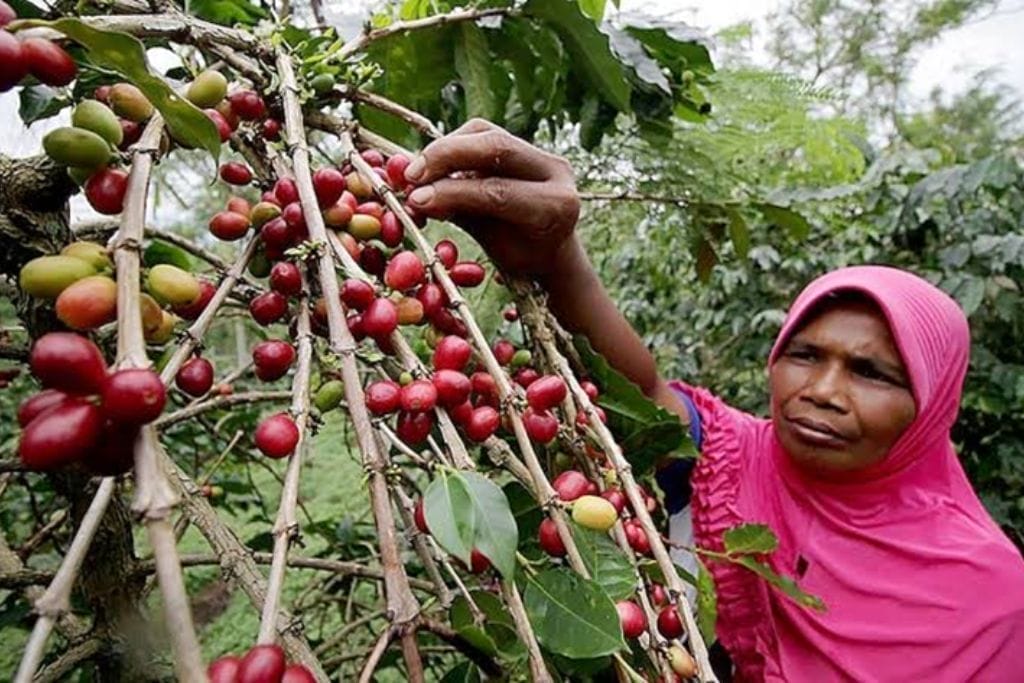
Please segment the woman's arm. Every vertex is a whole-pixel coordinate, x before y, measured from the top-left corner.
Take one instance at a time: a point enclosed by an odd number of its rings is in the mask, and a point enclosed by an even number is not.
[[[454,220],[470,232],[499,266],[511,273],[532,276],[549,292],[549,304],[554,314],[567,329],[585,335],[613,367],[639,386],[644,393],[688,423],[690,419],[685,407],[659,375],[652,355],[610,298],[574,232],[580,206],[572,169],[563,158],[544,152],[488,122],[476,118],[458,130],[427,146],[406,172],[407,178],[419,186],[409,197],[409,202],[423,215]]]

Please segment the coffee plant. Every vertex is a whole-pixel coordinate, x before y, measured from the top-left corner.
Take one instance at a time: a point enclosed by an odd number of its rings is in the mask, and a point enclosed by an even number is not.
[[[386,669],[404,680],[553,679],[616,676],[621,680],[715,680],[705,645],[714,634],[714,587],[706,571],[692,577],[674,564],[650,481],[656,459],[693,455],[682,426],[554,321],[537,286],[461,254],[459,240],[430,238],[438,230],[405,204],[411,150],[476,116],[486,116],[529,138],[542,125],[578,124],[581,143],[593,147],[620,115],[633,115],[652,135],[662,134],[673,115],[699,120],[710,110],[701,86],[713,70],[704,46],[692,35],[653,25],[616,27],[614,51],[594,20],[596,3],[565,0],[495,3],[464,10],[407,1],[396,16],[377,17],[348,42],[326,27],[310,31],[241,1],[193,6],[116,0],[76,6],[76,15],[41,14],[32,5],[0,3],[0,91],[20,86],[26,121],[70,109],[70,124],[45,135],[44,156],[12,163],[0,227],[10,245],[1,262],[19,288],[12,296],[29,339],[4,354],[25,359],[32,394],[17,407],[16,459],[4,460],[5,484],[24,484],[34,512],[43,501],[61,511],[16,552],[0,548],[7,585],[31,598],[36,620],[14,680],[60,680],[99,661],[100,679],[157,680],[172,676],[138,663],[131,626],[149,589],[157,588],[176,679],[190,681],[370,680]],[[373,519],[356,551],[341,559],[302,556],[302,485],[314,436],[335,410],[345,412],[361,461]],[[226,580],[243,591],[261,617],[247,650],[204,661],[185,580],[192,561],[177,546],[189,525],[201,532]],[[192,149],[216,161],[217,183],[233,193],[199,240],[162,230],[146,221],[157,166]],[[263,554],[241,542],[212,506],[226,492],[213,476],[251,442],[258,462],[281,479],[282,493]],[[743,564],[810,609],[822,606],[769,564],[775,540],[763,526],[745,526],[726,533],[722,547],[695,549],[704,560]],[[336,632],[314,644],[303,627],[314,612],[285,611],[284,581],[290,566],[323,572],[309,590],[330,593]],[[265,338],[251,346],[251,360],[228,370],[210,352],[219,323],[247,315]],[[54,574],[31,569],[32,554],[69,517],[76,526]],[[484,324],[466,294],[484,286],[510,302],[499,320]],[[67,198],[79,189],[106,222],[68,227]],[[149,69],[146,50],[154,45],[178,51],[184,65],[160,76]],[[190,422],[209,426],[189,459],[170,428]],[[231,263],[210,245],[240,244]],[[696,615],[685,598],[687,582],[699,588]],[[47,650],[54,629],[67,647]],[[136,545],[151,553],[148,563],[136,559]],[[129,513],[145,532],[133,536]],[[239,425],[230,438],[217,427]]]

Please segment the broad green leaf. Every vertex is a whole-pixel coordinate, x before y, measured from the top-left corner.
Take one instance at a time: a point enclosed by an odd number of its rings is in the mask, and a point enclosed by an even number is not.
[[[455,45],[454,56],[455,69],[459,76],[465,93],[466,107],[466,118],[479,117],[494,120],[497,114],[496,94],[491,83],[491,63],[493,59],[488,48],[487,39],[482,29],[472,22],[461,22],[459,26],[458,40]]]
[[[760,554],[770,553],[776,550],[778,546],[778,539],[768,526],[761,524],[743,524],[724,531],[723,540],[726,552],[733,555]]]
[[[810,224],[801,214],[791,209],[767,203],[758,203],[753,206],[769,221],[787,230],[796,238],[801,240],[806,239],[810,232]]]
[[[191,14],[214,23],[229,26],[240,24],[246,26],[255,26],[260,20],[269,18],[269,14],[261,7],[246,0],[189,0],[186,6]]]
[[[471,560],[471,553],[474,547],[476,520],[470,492],[465,480],[456,472],[441,470],[424,493],[424,514],[432,536],[448,553],[460,559],[468,566]]]
[[[516,563],[516,551],[519,540],[517,525],[504,493],[494,482],[475,472],[460,472],[469,492],[476,520],[473,539],[475,548],[485,555],[504,577],[511,578],[514,574]]]
[[[573,0],[530,0],[523,8],[523,14],[549,22],[558,34],[571,56],[573,69],[578,69],[592,88],[596,89],[607,102],[622,112],[630,112],[630,89],[625,77],[623,66],[610,50],[608,38],[602,34],[593,21],[587,18]]]
[[[823,612],[827,610],[825,604],[819,597],[806,593],[799,588],[795,581],[790,578],[777,574],[774,570],[764,563],[757,560],[752,556],[748,555],[737,556],[733,561],[749,569],[760,576],[777,589],[796,603]]]
[[[621,600],[630,597],[634,592],[637,578],[628,560],[608,534],[584,528],[572,523],[570,527],[582,559],[592,579],[599,584],[613,601]]]
[[[644,45],[650,55],[660,64],[671,71],[678,81],[681,77],[684,71],[691,71],[698,75],[706,75],[712,73],[714,69],[709,50],[709,37],[702,31],[678,21],[666,21],[654,18],[632,15],[630,19],[631,24],[624,29]]]
[[[717,605],[717,593],[713,577],[704,563],[698,556],[699,569],[697,579],[697,619],[698,627],[705,642],[709,647],[716,639]]]
[[[440,683],[481,683],[482,679],[478,669],[472,662],[465,661],[446,672],[440,680]]]
[[[580,8],[583,13],[596,22],[601,22],[604,16],[605,10],[606,0],[577,0]]]
[[[689,455],[696,455],[696,451],[688,432],[676,415],[662,408],[645,396],[637,386],[609,365],[605,359],[595,352],[585,337],[578,335],[574,337],[574,344],[590,375],[601,389],[599,403],[606,411],[609,427],[622,445],[624,454],[638,476],[651,471],[657,459],[674,451]]]
[[[84,47],[91,62],[99,67],[115,71],[138,87],[162,115],[173,137],[186,145],[206,149],[216,160],[219,156],[221,142],[215,125],[197,108],[172,90],[169,85],[148,70],[143,44],[133,36],[123,33],[96,29],[77,19],[65,18],[50,22],[34,21],[25,23],[35,26],[46,26],[64,34]]]
[[[462,635],[492,655],[500,652],[504,658],[517,659],[527,656],[525,645],[518,636],[514,622],[501,601],[495,594],[484,590],[470,592],[471,597],[484,616],[484,623],[474,623],[473,613],[465,596],[461,595],[453,602],[450,612],[450,621],[453,628]]]
[[[143,262],[146,267],[152,267],[160,263],[173,265],[191,273],[193,265],[192,261],[187,252],[180,248],[172,244],[159,240],[153,240],[145,250],[143,254]]]
[[[28,0],[6,0],[15,12],[18,18],[23,19],[43,18],[44,14],[43,10],[38,6]]]
[[[713,268],[718,261],[718,257],[711,242],[703,236],[700,236],[694,248],[697,275],[701,282],[705,283],[709,282]]]
[[[527,614],[541,645],[548,651],[574,659],[589,659],[618,652],[626,647],[615,605],[599,585],[565,569],[549,569],[535,576],[526,576],[526,587],[523,598]]]
[[[730,219],[729,228],[729,234],[735,250],[738,257],[742,259],[746,258],[750,248],[750,236],[749,227],[741,212],[730,207],[726,209]]]
[[[19,95],[19,116],[26,126],[36,121],[51,117],[59,113],[62,109],[70,104],[69,100],[61,95],[60,91],[45,85],[36,85],[21,88]]]

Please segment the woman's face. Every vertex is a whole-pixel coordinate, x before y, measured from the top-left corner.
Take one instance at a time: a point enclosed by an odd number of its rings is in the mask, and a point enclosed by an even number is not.
[[[837,303],[818,315],[793,335],[770,369],[770,384],[773,424],[780,441],[795,463],[812,476],[841,480],[844,473],[866,467],[883,459],[915,416],[916,409],[907,373],[883,313],[872,302],[849,301]]]

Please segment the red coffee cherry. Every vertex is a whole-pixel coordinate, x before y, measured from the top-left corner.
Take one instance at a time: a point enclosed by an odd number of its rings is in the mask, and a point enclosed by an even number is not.
[[[214,370],[212,365],[207,359],[196,357],[187,361],[176,374],[175,381],[179,389],[194,397],[204,396],[212,387],[214,376]]]
[[[121,213],[127,188],[128,174],[122,170],[107,167],[94,173],[86,181],[84,188],[86,198],[93,209],[102,214],[113,215]]]
[[[646,625],[643,610],[633,600],[624,600],[616,603],[616,608],[618,612],[624,637],[628,639],[633,639],[637,638],[644,633]]]
[[[348,279],[343,282],[340,291],[340,296],[342,301],[346,307],[359,311],[363,311],[372,303],[375,298],[375,294],[374,287],[369,283],[365,281],[356,279]]]
[[[466,401],[458,405],[448,409],[449,415],[456,424],[465,425],[472,416],[474,408],[472,402],[469,400]]]
[[[587,494],[590,482],[584,474],[576,470],[567,470],[556,477],[552,483],[553,487],[562,501],[569,502]]]
[[[246,216],[233,211],[226,210],[217,213],[211,218],[208,224],[211,233],[218,238],[225,241],[234,241],[242,238],[249,232],[251,225],[250,219]]]
[[[286,261],[280,261],[271,268],[270,277],[270,284],[272,289],[286,296],[296,296],[302,292],[302,277],[299,268],[293,263]]]
[[[421,412],[413,413],[401,412],[398,417],[396,428],[397,435],[406,443],[411,446],[416,446],[424,442],[429,435],[433,426],[433,412]]]
[[[280,683],[316,683],[316,679],[312,673],[304,666],[300,664],[292,664],[287,667]]]
[[[384,213],[380,220],[380,229],[379,238],[387,247],[398,247],[402,242],[404,238],[404,228],[402,224],[394,213],[389,211]]]
[[[255,373],[261,381],[273,381],[285,375],[294,361],[296,354],[294,347],[289,343],[282,340],[267,340],[254,345],[252,352]]]
[[[547,411],[534,411],[531,407],[523,413],[523,423],[527,433],[531,440],[545,444],[551,442],[557,435],[559,424],[558,419],[551,413]]]
[[[276,459],[287,457],[292,454],[299,440],[299,431],[294,421],[288,413],[278,413],[265,419],[258,425],[254,435],[254,442],[261,452],[268,457]]]
[[[222,164],[219,171],[221,179],[230,184],[240,186],[249,184],[252,180],[252,172],[246,165],[240,162],[227,162]]]
[[[263,118],[266,114],[266,108],[263,99],[255,92],[251,90],[241,90],[227,96],[234,112],[239,118],[247,120],[255,120]]]
[[[162,411],[166,402],[166,389],[158,374],[152,370],[141,368],[129,368],[114,372],[107,378],[101,393],[103,414],[106,418],[122,424],[139,425],[148,423],[156,419]]]
[[[384,279],[386,284],[393,289],[399,291],[405,291],[411,289],[421,283],[425,276],[425,268],[422,262],[416,254],[410,251],[400,251],[389,261],[385,270]]]
[[[270,291],[262,294],[254,298],[249,305],[249,312],[259,325],[267,326],[279,320],[285,316],[288,310],[288,305],[286,297],[278,292],[274,291]]]
[[[209,683],[234,683],[237,679],[237,674],[241,664],[241,659],[233,655],[225,655],[212,662],[207,668],[207,676]]]
[[[440,286],[434,283],[426,283],[419,288],[416,293],[417,300],[419,300],[423,307],[425,317],[432,319],[443,310],[446,300],[444,293]]]
[[[405,154],[397,153],[388,158],[385,167],[388,181],[392,188],[400,191],[408,184],[405,178],[405,170],[410,163],[410,160]]]
[[[379,415],[389,414],[398,410],[401,404],[401,388],[396,382],[389,380],[382,380],[369,384],[365,391],[365,401],[370,412]]]
[[[267,119],[263,121],[261,128],[262,135],[266,140],[275,141],[280,139],[281,123],[274,119]]]
[[[529,385],[526,392],[526,398],[530,407],[537,411],[545,411],[557,406],[567,397],[567,387],[565,382],[561,377],[553,375],[546,375],[536,380]]]
[[[230,125],[220,112],[214,109],[204,109],[203,112],[214,124],[218,132],[219,139],[223,143],[230,139],[232,130]]]
[[[558,533],[556,524],[551,518],[545,518],[540,525],[538,533],[538,538],[541,548],[549,555],[555,557],[561,557],[565,555],[567,551]]]
[[[437,402],[438,392],[431,381],[423,379],[412,381],[401,389],[401,408],[406,412],[413,413],[433,410]]]
[[[290,178],[279,178],[276,182],[273,188],[273,192],[283,207],[293,203],[298,203],[300,199],[296,184],[294,180]]]
[[[15,36],[5,30],[0,30],[0,92],[5,92],[15,86],[28,74],[29,66],[22,44]]]
[[[485,572],[491,567],[491,563],[489,559],[477,550],[473,549],[471,556],[471,562],[470,571],[474,574],[479,574]]]
[[[429,534],[429,529],[426,524],[424,505],[424,500],[421,496],[416,502],[414,510],[414,522],[418,530],[422,533]]]
[[[616,508],[617,513],[621,514],[628,501],[624,493],[620,490],[616,488],[610,488],[599,494],[603,498],[607,500]]]
[[[445,239],[436,243],[434,248],[435,253],[439,260],[446,269],[450,269],[455,265],[458,260],[459,253],[457,245],[451,240]]]
[[[98,347],[87,338],[77,334],[65,332],[53,332],[40,337],[33,346],[30,356],[30,367],[33,375],[46,387],[53,388],[73,394],[95,394],[99,392],[106,380],[107,368],[104,358]]]
[[[65,86],[74,80],[77,74],[77,67],[73,59],[67,52],[54,42],[41,38],[29,38],[22,41],[22,52],[31,74],[44,84],[56,87]]]
[[[662,636],[668,639],[674,639],[680,637],[684,631],[678,612],[674,605],[668,605],[659,612],[657,619],[657,627]]]
[[[251,648],[241,661],[236,676],[235,683],[279,683],[283,677],[286,667],[285,653],[278,645],[258,645]]]
[[[103,425],[103,417],[99,408],[88,400],[78,397],[69,397],[67,401],[51,407],[36,416],[23,431],[19,443],[18,453],[22,464],[30,470],[51,470],[81,459],[97,444]]]
[[[484,268],[479,263],[473,262],[458,262],[449,269],[449,274],[453,282],[460,287],[473,287],[482,283],[486,274]]]
[[[463,427],[467,436],[471,441],[478,442],[483,442],[495,433],[500,424],[500,416],[494,408],[490,406],[481,406],[474,409],[464,423]]]
[[[362,326],[366,335],[379,339],[386,337],[394,331],[398,324],[398,313],[396,305],[389,298],[375,298],[362,314]]]
[[[28,398],[21,403],[17,412],[17,419],[19,426],[23,428],[27,426],[38,416],[50,408],[68,403],[72,397],[67,393],[54,389],[46,389]]]
[[[434,349],[432,361],[436,370],[444,369],[461,370],[466,366],[472,354],[472,347],[465,339],[451,334],[442,338]]]
[[[492,348],[492,350],[499,364],[504,366],[509,364],[516,351],[514,345],[510,342],[506,340],[498,340]]]
[[[431,380],[437,392],[437,402],[444,407],[449,408],[465,403],[468,399],[472,390],[471,381],[465,374],[456,370],[442,369],[435,372]]]
[[[346,184],[344,176],[336,169],[332,168],[322,168],[313,173],[312,180],[319,207],[324,208],[329,207],[339,200],[346,188]]]

